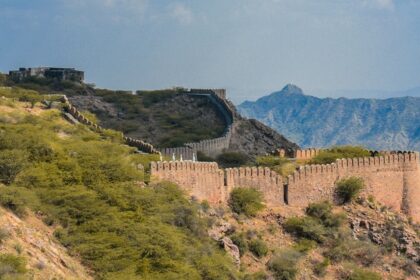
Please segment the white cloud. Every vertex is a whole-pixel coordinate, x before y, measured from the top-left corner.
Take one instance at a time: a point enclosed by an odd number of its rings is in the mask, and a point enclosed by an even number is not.
[[[183,4],[179,3],[175,3],[169,7],[170,9],[170,13],[171,17],[177,21],[182,24],[187,25],[193,22],[194,18],[194,16],[191,10]]]

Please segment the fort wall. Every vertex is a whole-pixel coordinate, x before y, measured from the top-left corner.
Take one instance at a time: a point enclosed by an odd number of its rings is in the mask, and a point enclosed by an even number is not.
[[[100,133],[106,130],[105,129],[89,120],[74,107],[69,101],[64,94],[62,101],[64,104],[64,111],[71,116],[80,123],[89,127],[93,130]],[[159,154],[161,153],[150,144],[138,139],[130,138],[132,137],[127,137],[123,135],[123,139],[127,145],[138,148],[142,152],[154,154]]]
[[[208,96],[220,111],[221,115],[224,117],[226,124],[226,128],[223,135],[220,137],[212,139],[207,139],[197,142],[187,143],[182,147],[178,147],[161,149],[162,154],[171,157],[175,154],[176,159],[181,159],[181,155],[184,160],[192,160],[194,152],[196,155],[198,151],[202,152],[211,157],[215,157],[223,152],[224,150],[229,148],[232,132],[232,126],[236,116],[236,112],[233,105],[226,99],[226,89],[190,89],[183,92],[186,94],[193,95]]]
[[[254,167],[219,169],[216,163],[188,162],[165,162],[153,163],[151,170],[152,179],[172,181],[180,185],[182,189],[199,199],[204,199],[212,203],[227,203],[231,190],[236,187],[254,187],[263,193],[267,206],[274,207],[287,205],[293,207],[305,207],[310,203],[325,200],[335,201],[335,186],[339,180],[353,176],[362,178],[365,183],[364,195],[373,195],[376,200],[398,211],[404,212],[412,216],[415,221],[420,221],[420,178],[419,153],[415,152],[400,154],[386,154],[386,156],[345,159],[338,160],[334,163],[325,165],[308,165],[302,166],[291,175],[284,178],[268,168]]]
[[[419,153],[414,153],[397,154],[393,154],[377,157],[371,157],[347,159],[341,159],[332,164],[322,165],[309,165],[303,166],[287,178],[287,192],[285,195],[288,205],[304,207],[311,202],[323,200],[328,200],[332,201],[336,199],[334,193],[335,185],[339,180],[353,176],[359,177],[363,179],[365,183],[364,193],[367,195],[372,195],[380,202],[398,211],[403,211],[408,213],[420,220],[420,209],[415,202],[414,198],[420,198]]]

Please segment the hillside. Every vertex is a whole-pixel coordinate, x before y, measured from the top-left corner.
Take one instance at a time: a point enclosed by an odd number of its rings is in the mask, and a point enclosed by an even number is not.
[[[304,147],[325,147],[333,145],[353,144],[359,144],[372,149],[420,150],[420,98],[410,97],[383,99],[353,99],[341,98],[337,99],[327,98],[323,99],[305,95],[300,88],[289,84],[280,91],[261,98],[254,102],[243,102],[237,109],[244,115],[251,118],[255,118],[282,133],[293,141]]]
[[[67,250],[54,238],[53,234],[54,228],[47,226],[40,218],[30,212],[23,220],[0,206],[0,257],[8,255],[10,259],[15,258],[15,264],[19,259],[24,265],[20,273],[15,273],[12,279],[67,279],[71,280],[84,279],[92,279],[78,259],[69,255]],[[7,272],[4,276],[6,265],[4,261],[0,261],[0,279],[7,279]]]
[[[30,217],[31,212],[40,213],[43,221],[61,244],[66,247],[70,254],[78,256],[85,267],[98,279],[233,279],[238,274],[228,256],[204,233],[211,222],[199,216],[200,204],[187,199],[177,186],[167,183],[155,183],[143,188],[148,181],[147,173],[150,160],[158,160],[158,156],[138,154],[135,149],[122,144],[121,134],[108,130],[98,134],[81,125],[73,125],[66,121],[58,109],[52,109],[35,101],[55,96],[40,96],[36,92],[14,88],[0,88],[0,184],[0,204],[22,218]],[[12,227],[9,220],[4,226]]]
[[[226,120],[218,107],[208,97],[195,94],[186,94],[182,88],[150,91],[137,91],[135,95],[131,92],[125,91],[115,91],[96,88],[90,85],[67,82],[61,82],[37,78],[30,79],[17,83],[3,76],[3,83],[0,78],[0,85],[15,86],[36,91],[45,94],[54,94],[59,93],[66,94],[73,105],[81,111],[89,112],[95,115],[94,119],[103,127],[124,132],[128,136],[144,140],[152,144],[159,149],[171,147],[181,147],[188,143],[220,137],[226,132],[227,126]],[[248,120],[235,111],[237,121],[233,127],[231,140],[226,151],[243,153],[252,160],[260,154],[270,153],[277,148],[282,147],[289,151],[299,148],[296,144],[290,141],[273,129],[255,120]],[[231,102],[232,110],[236,110]]]

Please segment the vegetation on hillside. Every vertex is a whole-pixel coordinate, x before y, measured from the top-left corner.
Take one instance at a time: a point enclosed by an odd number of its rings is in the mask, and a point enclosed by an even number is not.
[[[192,111],[184,105],[181,109],[177,104],[181,101],[178,94],[178,90],[166,89],[168,90],[142,91],[137,91],[135,96],[131,92],[121,91],[113,91],[102,89],[94,89],[93,94],[100,97],[106,102],[111,103],[118,110],[118,118],[113,118],[103,111],[95,111],[103,126],[118,130],[135,137],[136,135],[154,143],[157,147],[175,147],[182,146],[186,143],[219,137],[223,134],[225,127],[224,119],[219,116],[211,120],[211,125],[204,125],[200,120],[202,113],[198,110],[205,108],[211,111],[214,105],[206,98],[195,97],[193,102],[196,109]],[[165,133],[153,133],[156,128]]]
[[[364,148],[360,146],[336,146],[329,149],[321,150],[319,154],[310,160],[309,164],[329,164],[334,162],[338,159],[347,158],[370,157],[370,152]]]
[[[254,188],[248,187],[238,187],[233,189],[230,195],[229,204],[233,212],[239,214],[243,214],[250,217],[254,216],[265,207],[263,203],[263,194],[258,190]]]
[[[337,194],[343,203],[346,203],[352,201],[360,192],[364,187],[364,182],[362,178],[356,177],[348,177],[350,178],[343,179],[337,182],[336,187]]]
[[[177,186],[170,184],[159,184],[152,187],[141,188],[144,177],[143,168],[137,168],[140,163],[147,169],[149,160],[157,160],[156,156],[145,156],[135,153],[134,149],[121,144],[120,139],[96,134],[81,125],[71,125],[64,121],[57,110],[42,110],[36,106],[30,113],[18,102],[14,102],[9,99],[1,99],[0,106],[2,112],[0,122],[0,180],[5,185],[0,187],[0,203],[20,216],[24,216],[27,208],[44,214],[44,221],[55,228],[55,237],[73,253],[81,257],[84,264],[93,270],[97,279],[131,279],[137,277],[147,279],[236,279],[236,274],[230,260],[221,249],[206,236],[208,221],[199,217],[198,213],[199,205],[186,199]]]
[[[296,169],[296,163],[290,161],[286,158],[270,155],[272,156],[261,156],[256,158],[256,165],[262,167],[267,167],[275,171],[279,174],[285,177],[293,173]]]

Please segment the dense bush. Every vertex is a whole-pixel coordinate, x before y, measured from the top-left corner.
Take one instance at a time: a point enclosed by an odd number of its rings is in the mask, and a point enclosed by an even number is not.
[[[360,268],[356,269],[349,275],[347,279],[350,280],[380,280],[382,279],[380,275],[381,274],[379,274],[375,272],[362,269],[358,269]]]
[[[0,254],[0,279],[24,279],[23,277],[24,275],[27,271],[25,267],[26,266],[26,262],[24,258],[19,256],[15,256],[10,254]]]
[[[249,217],[254,216],[261,210],[264,208],[263,199],[263,194],[258,190],[254,188],[242,187],[237,187],[239,188],[234,188],[230,195],[229,205],[233,211],[239,214],[244,214]]]
[[[368,157],[370,156],[370,152],[362,147],[358,146],[336,146],[338,147],[333,147],[329,149],[320,151],[320,153],[316,156],[310,160],[310,164],[329,164],[334,162],[338,159],[345,158]]]
[[[296,266],[299,259],[302,255],[301,253],[292,249],[287,249],[279,253],[272,257],[268,264],[268,268],[273,272],[275,279],[280,280],[291,280],[295,279],[298,271]]]
[[[208,156],[204,153],[200,151],[198,151],[197,154],[197,159],[198,161],[207,162],[214,162],[215,160],[215,159],[209,156]]]
[[[330,260],[327,258],[326,258],[321,262],[317,263],[314,267],[314,271],[316,275],[320,276],[324,276],[328,267],[330,264]]]
[[[262,156],[256,158],[256,165],[259,166],[264,167],[268,167],[283,176],[287,176],[293,173],[296,169],[296,163],[292,162],[285,158],[282,158],[278,156]]]
[[[366,241],[355,240],[348,236],[342,236],[333,240],[329,250],[328,250],[323,254],[335,263],[345,261],[350,261],[358,263],[362,265],[367,266],[372,265],[378,258],[381,254],[381,250],[376,246],[370,242]]]
[[[337,194],[344,204],[345,203],[349,202],[352,200],[357,196],[364,187],[364,183],[362,178],[354,177],[350,177],[350,178],[339,180],[341,181],[337,182],[336,187]]]
[[[10,237],[10,233],[9,232],[6,228],[0,227],[0,245]]]
[[[231,236],[231,239],[234,244],[238,247],[241,257],[242,256],[248,251],[248,244],[244,234],[242,233],[238,234],[235,234]]]
[[[325,236],[327,235],[327,231],[323,225],[316,219],[311,217],[293,217],[288,219],[287,219],[283,226],[287,232],[291,233],[295,235],[300,238],[304,238],[315,241],[321,243],[325,241]]]
[[[268,248],[266,244],[263,240],[259,239],[254,239],[249,242],[249,249],[256,257],[260,258],[267,255],[268,252]]]
[[[26,165],[28,164],[28,160],[29,156],[27,152],[22,150],[16,149],[9,150],[0,150],[0,182],[3,182],[5,184],[10,184],[15,178],[19,172],[23,170]]]
[[[221,166],[225,168],[238,167],[245,165],[248,163],[248,156],[242,153],[234,152],[226,152],[217,156],[216,160]]]
[[[306,214],[311,217],[318,219],[325,227],[332,228],[336,228],[342,225],[346,219],[346,215],[341,213],[337,213],[337,214],[331,212],[332,210],[332,204],[327,201],[323,201],[325,202],[310,203],[306,209]]]

